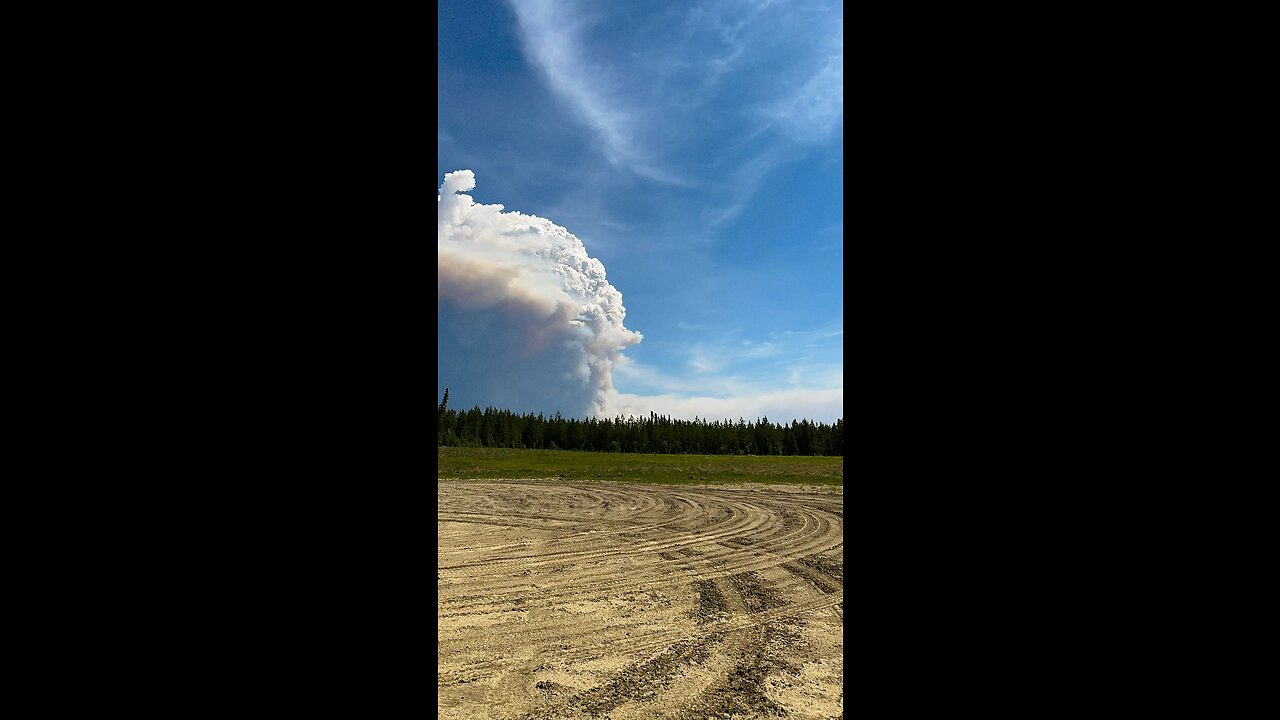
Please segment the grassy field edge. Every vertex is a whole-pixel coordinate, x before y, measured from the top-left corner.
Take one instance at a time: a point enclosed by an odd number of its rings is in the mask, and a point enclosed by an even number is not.
[[[579,451],[441,447],[438,451],[438,479],[533,478],[561,478],[567,480],[601,480],[668,484],[761,482],[766,483],[792,483],[843,486],[843,457],[698,455],[677,455],[583,452]]]

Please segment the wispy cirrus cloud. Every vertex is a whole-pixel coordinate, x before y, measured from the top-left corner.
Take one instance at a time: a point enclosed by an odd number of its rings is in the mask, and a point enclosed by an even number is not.
[[[612,67],[606,62],[588,56],[583,49],[583,35],[591,24],[591,16],[571,3],[554,0],[525,0],[511,3],[517,19],[526,55],[543,74],[551,88],[568,103],[587,125],[593,129],[602,144],[605,156],[614,165],[625,166],[638,173],[665,182],[680,182],[655,167],[641,147],[634,127],[640,119],[631,104],[623,97]]]
[[[571,0],[508,0],[517,20],[525,57],[542,74],[551,90],[592,130],[607,161],[614,167],[665,184],[696,189],[711,200],[700,218],[713,227],[735,218],[772,171],[807,152],[842,128],[843,100],[842,5],[830,1],[800,0],[789,3],[712,1],[675,6],[659,15],[603,14],[599,5]]]
[[[792,92],[761,107],[761,114],[769,120],[771,126],[795,140],[804,143],[821,142],[843,123],[843,40],[842,32],[829,40],[831,46],[812,73],[801,85]]]

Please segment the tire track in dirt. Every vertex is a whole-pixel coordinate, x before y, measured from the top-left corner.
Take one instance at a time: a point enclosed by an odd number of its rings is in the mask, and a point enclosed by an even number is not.
[[[717,540],[728,543],[725,550],[713,548],[705,559],[701,573],[730,574],[743,570],[767,567],[830,549],[842,541],[842,526],[826,518],[802,517],[793,513],[794,521],[779,520],[765,509],[741,510],[730,507],[736,518],[739,514],[744,519],[736,524],[718,523],[701,525],[702,535],[689,534],[646,541],[635,541],[619,547],[585,550],[562,550],[557,552],[531,553],[524,556],[490,561],[490,571],[507,571],[521,579],[513,580],[474,575],[479,563],[443,564],[440,569],[442,577],[451,577],[445,570],[465,571],[472,579],[457,581],[458,588],[472,584],[483,585],[491,597],[510,592],[523,594],[536,589],[561,595],[572,592],[574,583],[593,591],[601,589],[600,580],[616,574],[616,567],[612,562],[594,570],[588,568],[569,579],[532,586],[524,579],[540,566],[570,560],[585,564],[612,556],[623,557],[654,551],[666,551]],[[748,544],[754,545],[753,552],[748,555],[733,552]],[[459,610],[474,611],[480,608],[464,605]],[[696,573],[700,568],[685,566]],[[621,584],[631,584],[634,576]],[[668,532],[681,529],[673,525]],[[720,564],[728,558],[734,563]],[[603,539],[592,540],[598,546]]]
[[[577,637],[578,643],[563,642],[559,645],[546,644],[540,648],[545,654],[544,662],[579,663],[595,659],[610,653],[629,655],[652,653],[680,642],[703,639],[717,635],[753,630],[806,614],[842,605],[842,598],[824,601],[790,605],[780,611],[764,611],[753,617],[734,617],[714,622],[701,629],[688,631],[668,630],[632,637],[601,637],[594,634],[589,642]],[[447,670],[438,669],[438,679],[441,686],[470,682],[483,677],[491,677],[500,671],[528,663],[520,658],[502,655],[489,649],[471,654],[482,656],[479,660],[452,663]]]
[[[831,643],[842,627],[842,494],[757,488],[717,488],[533,481],[442,481],[439,485],[438,630],[439,717],[470,717],[482,706],[493,718],[630,717],[694,717],[699,712],[751,717],[784,714],[805,718],[810,697],[838,702],[842,695],[842,677],[832,682],[785,660],[825,632],[827,653],[838,666],[843,647]]]
[[[443,618],[465,616],[482,618],[488,616],[500,615],[507,609],[526,609],[545,604],[549,598],[552,603],[584,599],[619,589],[634,591],[673,586],[689,580],[727,576],[745,570],[754,570],[779,564],[784,556],[769,556],[754,552],[741,554],[742,561],[721,566],[713,570],[691,571],[687,566],[681,570],[686,577],[673,579],[669,571],[659,578],[647,577],[645,572],[635,572],[631,578],[601,585],[598,578],[584,589],[570,591],[554,588],[536,588],[521,578],[522,586],[516,596],[508,595],[496,600],[489,596],[470,595],[458,598],[452,603],[442,603],[439,615]],[[567,618],[563,620],[544,623],[534,635],[548,637],[563,633],[580,634],[610,634],[616,632],[626,632],[633,638],[640,633],[635,626],[640,623],[615,623],[604,625],[592,618]],[[510,630],[491,629],[490,634],[495,639],[519,634],[527,637],[531,634],[525,626]],[[616,578],[616,571],[610,571],[609,575]],[[450,605],[455,606],[449,610],[443,609]]]
[[[688,561],[659,569],[649,564],[622,566],[628,577],[618,578],[620,567],[599,564],[561,580],[550,574],[535,576],[529,567],[511,572],[509,577],[474,578],[454,585],[457,591],[469,588],[484,589],[482,594],[454,594],[440,599],[440,613],[445,616],[480,613],[501,608],[517,597],[536,603],[547,601],[557,603],[615,591],[638,590],[663,590],[697,580],[720,577],[783,565],[831,549],[830,544],[810,542],[784,550],[776,543],[766,546],[726,545],[727,551],[709,552],[699,561]],[[661,553],[653,555],[657,559],[662,559]],[[587,558],[596,564],[597,558]]]

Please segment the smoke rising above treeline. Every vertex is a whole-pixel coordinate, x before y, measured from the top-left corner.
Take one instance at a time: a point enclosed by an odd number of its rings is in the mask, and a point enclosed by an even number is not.
[[[467,193],[477,186],[471,169],[446,173],[438,194],[438,389],[448,386],[456,403],[464,407],[492,405],[521,411],[603,416],[610,414],[614,392],[612,370],[624,349],[641,341],[642,335],[624,327],[626,313],[620,292],[607,281],[604,265],[589,256],[581,239],[545,218],[505,210],[501,204],[479,204]]]

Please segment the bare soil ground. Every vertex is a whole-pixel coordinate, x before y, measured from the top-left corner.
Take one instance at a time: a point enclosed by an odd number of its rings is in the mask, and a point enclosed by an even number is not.
[[[441,480],[438,484],[438,716],[442,718],[506,718],[528,720],[563,718],[843,718],[843,506],[841,489],[769,485],[705,486],[575,483],[552,480]]]

